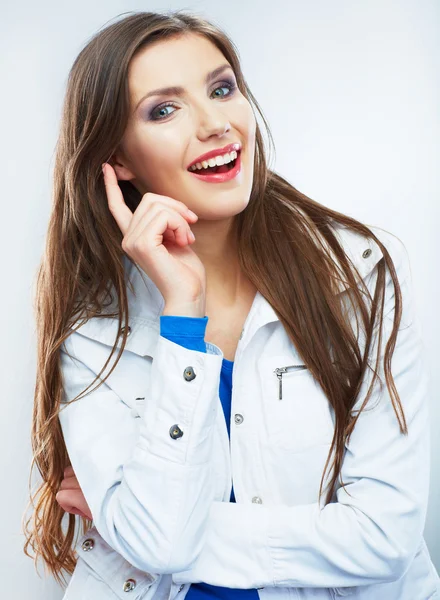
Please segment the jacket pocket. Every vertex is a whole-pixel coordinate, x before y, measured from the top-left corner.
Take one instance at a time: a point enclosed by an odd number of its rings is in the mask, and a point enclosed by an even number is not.
[[[131,600],[148,600],[153,597],[161,579],[161,575],[148,573],[140,570],[133,566],[105,542],[93,526],[79,539],[75,549],[78,555],[78,561],[74,572],[70,581],[63,600],[125,600],[129,591]]]
[[[139,396],[134,399],[133,407],[131,410],[131,414],[133,418],[139,418],[142,416],[145,409],[145,397],[143,396]]]
[[[267,357],[261,357],[258,362],[264,416],[268,442],[278,448],[296,452],[300,452],[317,446],[331,444],[334,428],[330,404],[321,387],[313,377],[308,368],[294,355],[284,354]]]

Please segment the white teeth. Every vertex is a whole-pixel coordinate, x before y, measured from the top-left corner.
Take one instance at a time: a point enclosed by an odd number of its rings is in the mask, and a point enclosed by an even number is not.
[[[206,169],[209,167],[220,166],[224,164],[227,164],[237,158],[237,151],[232,151],[231,153],[227,153],[211,158],[206,161],[198,162],[190,167],[190,170],[194,171],[197,170]]]

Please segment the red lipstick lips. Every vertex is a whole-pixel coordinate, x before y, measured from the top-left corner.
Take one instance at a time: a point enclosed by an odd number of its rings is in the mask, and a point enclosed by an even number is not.
[[[211,172],[207,169],[197,170],[194,171],[190,170],[189,172],[195,177],[202,181],[209,183],[222,183],[227,182],[233,180],[238,176],[241,171],[241,156],[242,152],[238,150],[234,166],[230,169],[226,164],[217,168],[222,170],[218,172]],[[241,181],[237,182],[241,184]]]
[[[209,151],[203,154],[194,160],[188,165],[187,169],[189,169],[191,166],[213,157],[234,151],[234,150],[238,152],[241,148],[241,144],[237,142],[235,143],[231,143],[224,147]]]

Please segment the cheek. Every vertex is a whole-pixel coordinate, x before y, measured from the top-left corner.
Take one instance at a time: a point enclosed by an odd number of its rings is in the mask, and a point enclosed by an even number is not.
[[[250,107],[250,111],[248,113],[248,135],[251,142],[255,141],[256,130],[257,124],[255,116],[251,108]]]
[[[236,111],[235,120],[237,125],[242,131],[248,135],[252,136],[255,132],[256,128],[256,121],[254,113],[251,105],[246,98],[242,96],[236,105]]]
[[[175,171],[179,165],[183,165],[184,158],[184,152],[179,142],[181,136],[174,130],[163,127],[161,133],[148,141],[148,147],[144,142],[144,151],[143,149],[144,160],[148,160],[158,174],[166,172],[170,170]]]
[[[182,160],[180,155],[168,144],[162,140],[156,140],[153,144],[150,140],[147,145],[144,139],[139,139],[133,147],[132,153],[133,159],[133,163],[138,171],[149,178],[156,179],[167,173],[171,170],[175,171],[176,165]]]

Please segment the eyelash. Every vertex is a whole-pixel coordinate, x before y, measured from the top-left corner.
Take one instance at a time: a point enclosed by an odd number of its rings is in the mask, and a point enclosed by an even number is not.
[[[171,106],[177,108],[176,104],[172,102],[168,102],[157,106],[150,112],[148,116],[148,120],[155,121],[165,120],[171,113],[162,117],[157,118],[153,118],[153,114],[158,110]],[[230,90],[226,97],[233,95],[237,88],[236,84],[232,81],[225,81],[212,90],[214,91],[222,87],[226,87]]]

